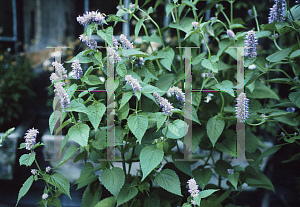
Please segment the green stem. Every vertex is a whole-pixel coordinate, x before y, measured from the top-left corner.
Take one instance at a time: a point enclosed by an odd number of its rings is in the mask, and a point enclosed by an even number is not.
[[[203,169],[205,167],[208,162],[208,161],[210,158],[213,152],[213,148],[211,151],[210,149],[210,153],[208,157],[203,166]]]
[[[204,34],[202,30],[201,32],[202,36],[206,47],[208,52],[208,60],[211,56],[211,52],[209,48]]]
[[[132,159],[134,154],[135,146],[134,144],[132,151],[131,160],[129,164],[128,175],[130,174],[132,163]]]
[[[127,177],[126,175],[126,171],[125,158],[124,153],[123,149],[124,151],[123,145],[121,145],[121,149],[122,163],[123,169],[125,176],[126,177]]]
[[[148,36],[149,37],[147,29],[144,23],[142,25],[144,29],[146,36]],[[162,70],[161,66],[158,60],[156,58],[156,62],[160,70]],[[135,15],[132,16],[138,21],[140,19]],[[149,44],[149,45],[152,50],[153,52],[154,50],[152,46],[150,41]]]
[[[292,66],[293,71],[295,76],[297,76],[293,63],[294,62],[289,59],[289,62]]]
[[[231,17],[230,22],[232,25],[233,23],[233,1],[230,1],[230,19]]]
[[[276,123],[283,131],[289,138],[292,138],[285,130],[276,120],[270,120],[268,121],[272,121]]]
[[[222,91],[220,94],[222,98],[222,106],[220,114],[220,117],[222,117],[224,106],[225,103],[224,98],[222,94]]]
[[[273,41],[278,50],[282,50],[278,45],[275,39],[273,39]]]
[[[138,98],[136,96],[136,114],[138,110]]]
[[[227,16],[223,10],[221,12],[224,16],[228,24],[228,25],[232,25],[231,24]]]
[[[222,178],[219,174],[218,185],[218,187],[221,188],[221,184]],[[223,156],[223,152],[220,152],[220,160],[222,160]]]
[[[46,181],[43,176],[42,174],[43,179],[45,182],[47,186],[50,191],[51,195],[53,196],[52,190],[49,185],[47,181]],[[37,162],[36,159],[34,160],[37,167],[40,172],[42,172],[42,169],[41,171],[40,167]],[[32,149],[31,152],[32,153],[33,153]]]
[[[257,31],[260,32],[259,24],[257,18],[257,16],[255,16],[256,25],[257,27]]]
[[[280,69],[267,69],[270,71],[279,71],[283,73],[290,79],[293,81],[293,79],[284,71]]]
[[[163,48],[165,49],[165,47],[161,33],[160,29],[156,22],[143,10],[139,8],[137,9],[139,10],[145,14],[157,28],[158,30],[159,35],[162,43]]]

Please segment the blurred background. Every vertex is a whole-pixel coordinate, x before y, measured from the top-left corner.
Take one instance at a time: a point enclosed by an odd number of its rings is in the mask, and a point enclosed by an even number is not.
[[[24,137],[26,130],[33,127],[39,130],[37,141],[42,141],[51,146],[51,138],[49,128],[49,117],[53,111],[52,106],[54,94],[49,78],[54,69],[51,64],[57,55],[53,48],[46,47],[66,46],[70,48],[62,50],[62,62],[72,59],[75,55],[84,50],[86,46],[78,38],[83,32],[85,28],[76,21],[76,17],[83,14],[87,11],[97,11],[107,14],[115,14],[120,0],[0,0],[0,132],[4,132],[12,127],[16,128],[15,132],[10,136],[0,149],[0,207],[6,207],[14,206],[17,200],[18,192],[26,178],[31,175],[30,168],[23,166],[19,167],[18,159],[26,150],[17,150]],[[284,165],[279,161],[288,159],[290,154],[281,150],[265,163],[264,171],[274,184],[276,193],[262,189],[245,190],[238,198],[236,205],[243,205],[269,207],[300,207],[299,183],[299,174],[294,163]],[[270,8],[274,3],[268,0],[244,1],[238,0],[235,4],[235,11],[234,18],[238,17],[245,21],[249,29],[255,27],[255,22],[248,14],[248,10],[255,4],[260,24],[266,24]],[[84,163],[78,163],[67,167],[75,167],[70,170],[59,169],[71,182],[71,201],[67,196],[61,195],[62,206],[79,206],[84,188],[76,191],[74,183],[78,177]],[[118,39],[120,34],[124,34],[144,51],[148,50],[149,46],[143,43],[140,38],[134,38],[134,28],[137,22],[133,19],[126,23],[118,23],[114,29],[114,35]],[[36,203],[43,192],[44,182],[34,182],[28,194],[21,199],[18,206],[31,207]],[[170,15],[166,18],[165,7],[169,0],[163,0],[151,16],[161,28],[167,26],[171,21]],[[42,169],[54,163],[44,161],[52,156],[50,147],[44,146],[36,149],[38,160]],[[277,126],[270,124],[263,130],[256,132],[272,143],[276,141],[271,135],[279,130]],[[176,31],[171,30],[164,33],[164,41],[174,47],[178,45]],[[258,49],[265,52],[274,49],[267,41],[259,41]],[[146,20],[146,25],[150,35],[156,32],[154,25]],[[216,11],[215,7],[207,11],[204,19],[208,20]],[[199,12],[208,2],[202,1],[196,4]],[[126,8],[135,1],[123,0],[123,4]],[[229,15],[229,3],[224,1],[225,12]],[[281,44],[288,44],[289,36],[280,40]],[[150,1],[145,8],[154,7],[156,1]],[[104,46],[103,41],[95,35],[98,45]],[[210,44],[211,50],[215,52],[219,48],[214,44]],[[109,194],[104,187],[102,199]],[[277,88],[278,93],[285,93],[285,89]],[[70,64],[64,64],[65,68],[70,72]],[[146,0],[139,0],[139,6],[143,5]],[[84,63],[82,68],[87,69],[89,65]],[[137,17],[142,18],[142,13],[137,12]],[[129,20],[129,16],[124,15],[124,19]],[[220,19],[225,21],[224,17],[220,14]],[[139,35],[144,35],[142,29]],[[159,44],[153,47],[159,48]]]

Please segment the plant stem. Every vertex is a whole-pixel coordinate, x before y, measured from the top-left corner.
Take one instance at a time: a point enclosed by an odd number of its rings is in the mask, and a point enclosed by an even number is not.
[[[221,184],[222,178],[219,174],[218,185],[218,187],[221,188]],[[223,152],[220,152],[220,160],[222,160],[223,156]]]
[[[44,178],[42,174],[43,179],[45,182],[47,186],[50,191],[51,195],[53,196],[52,190],[49,186],[48,182],[44,179]],[[42,171],[39,166],[36,160],[37,159],[34,160],[36,165],[40,172]],[[31,152],[32,153],[33,153],[32,149]]]
[[[232,25],[233,23],[233,1],[230,1],[230,19],[231,17],[230,22]]]
[[[203,166],[203,169],[205,167],[208,162],[208,161],[210,158],[213,152],[213,148],[211,151],[210,149],[210,153],[208,157]]]
[[[220,114],[221,118],[222,116],[225,102],[224,99],[222,92],[220,94],[222,98],[222,106]]]
[[[121,149],[122,163],[123,169],[125,176],[126,179],[126,168],[125,161],[124,150],[123,152],[124,148],[123,150],[123,145],[121,145]]]
[[[221,11],[227,21],[228,25],[230,26],[231,23],[230,22],[227,16],[223,10]]]

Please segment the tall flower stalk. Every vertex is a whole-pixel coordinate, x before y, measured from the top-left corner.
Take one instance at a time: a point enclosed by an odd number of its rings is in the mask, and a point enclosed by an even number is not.
[[[153,96],[158,104],[161,106],[159,107],[163,107],[162,111],[164,111],[162,112],[168,116],[171,116],[173,114],[172,110],[173,112],[174,108],[172,105],[172,103],[171,103],[166,99],[162,97],[156,92],[155,93],[154,91]]]
[[[251,31],[248,31],[246,36],[245,45],[246,47],[245,56],[250,58],[251,59],[257,56],[256,50],[257,50],[258,41],[256,35],[255,37],[255,33],[252,29]]]
[[[235,109],[236,107],[236,116],[240,123],[245,122],[245,120],[249,118],[249,110],[248,112],[249,108],[248,103],[249,103],[249,99],[247,99],[245,93],[240,93],[237,99],[236,98],[237,102]]]

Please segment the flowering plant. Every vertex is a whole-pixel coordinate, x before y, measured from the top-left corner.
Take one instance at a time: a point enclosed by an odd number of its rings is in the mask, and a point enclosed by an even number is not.
[[[299,120],[295,118],[296,108],[300,107],[299,80],[288,75],[298,76],[299,72],[296,60],[300,55],[298,43],[283,49],[278,46],[275,33],[282,35],[294,34],[299,35],[298,19],[300,15],[300,6],[283,5],[284,1],[274,0],[276,6],[271,8],[269,23],[260,26],[257,19],[258,15],[254,6],[249,13],[258,25],[250,30],[245,32],[243,19],[233,17],[234,0],[228,0],[230,7],[230,17],[226,16],[225,7],[214,0],[200,11],[196,8],[200,2],[184,0],[180,3],[176,0],[166,5],[166,16],[171,15],[173,21],[166,27],[161,29],[151,16],[162,1],[157,0],[155,6],[144,9],[148,2],[138,7],[137,2],[126,8],[120,4],[117,13],[105,16],[99,12],[89,12],[77,18],[78,23],[88,26],[80,38],[89,48],[63,64],[72,64],[73,79],[67,76],[67,72],[62,64],[53,62],[56,71],[50,78],[63,110],[62,115],[62,128],[71,125],[63,142],[63,149],[68,139],[75,140],[81,147],[70,146],[62,158],[68,160],[80,149],[80,153],[74,160],[84,159],[85,163],[77,183],[79,188],[85,187],[81,205],[85,207],[90,206],[180,206],[184,207],[199,206],[233,206],[237,196],[245,187],[252,186],[274,191],[274,186],[260,168],[263,158],[276,152],[284,145],[299,144],[299,136],[290,135],[282,126],[283,125],[289,130],[295,130]],[[47,174],[48,170],[34,169],[30,178],[24,184],[20,191],[18,200],[25,195],[33,181],[39,176],[46,181],[46,187],[39,203],[44,206],[51,205],[61,206],[58,197],[62,192],[70,196],[68,180],[61,174],[54,172]],[[120,44],[114,35],[114,27],[117,22],[123,22],[122,16],[130,13],[130,17],[138,21],[135,27],[135,38],[144,33],[142,42],[135,45],[124,34],[120,35]],[[255,130],[267,124],[277,124],[284,132],[277,141],[276,145],[261,152],[263,138]],[[20,163],[29,166],[34,162],[35,156],[32,150],[39,145],[35,143],[36,130],[33,129],[27,133],[24,146],[32,153],[21,156]],[[103,160],[112,156],[109,151],[111,142],[108,138],[106,147],[106,125],[110,120],[104,118],[113,115],[115,138],[112,143],[119,151],[121,157],[115,156],[115,160]],[[185,143],[194,153],[201,148],[200,155],[192,155],[193,159],[201,157],[205,161],[192,170],[193,160],[186,159],[186,150],[182,153],[178,143]],[[111,105],[105,106],[105,96],[90,92],[96,89],[109,91],[112,87],[115,93],[113,110],[109,113],[106,109],[111,109]],[[244,47],[245,65],[245,80],[241,81],[236,72],[241,60],[238,51],[230,47]],[[258,50],[259,40],[268,39],[274,42],[276,52],[266,56],[263,50]],[[281,95],[282,101],[270,83],[287,83],[296,92]],[[201,90],[191,92],[191,98],[187,100],[187,83],[184,88],[185,72],[191,66],[193,87]],[[237,151],[236,126],[245,126],[246,143],[244,148],[240,145],[241,151]],[[163,40],[163,32],[176,30],[179,49]],[[205,51],[195,50],[191,53],[192,64],[188,62],[188,55],[184,56],[183,46],[204,47]],[[214,17],[203,22],[203,14],[214,6],[217,10]],[[245,167],[241,166],[234,162],[244,149]],[[149,21],[158,29],[150,35],[144,22]],[[132,162],[140,162],[140,168],[135,175],[131,175]],[[53,113],[49,119],[51,134],[57,121]],[[105,48],[98,46],[93,34],[104,40]],[[101,199],[103,187],[112,194],[109,198]],[[186,143],[185,138],[193,127],[191,143]],[[100,71],[108,78],[104,81],[99,78],[96,71]],[[113,166],[114,161],[122,161],[122,168]],[[286,78],[276,78],[275,71],[281,72]],[[240,84],[246,89],[235,95],[234,90],[240,90]],[[218,45],[218,50],[214,51],[209,41]],[[81,65],[91,63],[86,71],[82,70]],[[112,83],[110,73],[111,67],[115,72]],[[153,48],[154,42],[159,43],[161,48]],[[136,16],[137,11],[144,15],[142,19]],[[73,84],[66,84],[65,79],[71,79]],[[210,183],[217,175],[217,184]],[[154,182],[162,188],[153,189]],[[278,65],[282,65],[283,69],[273,69]],[[274,134],[274,125],[268,127]],[[222,185],[222,180],[227,180],[226,185]],[[260,103],[259,99],[264,99],[264,105]],[[108,101],[113,94],[107,94]],[[221,21],[221,16],[225,18],[225,22]],[[227,59],[236,59],[235,63]],[[188,106],[192,110],[188,114]],[[193,126],[189,128],[187,121]],[[215,161],[217,153],[220,157]],[[60,166],[67,161],[61,161]],[[279,109],[285,106],[286,110]],[[191,14],[193,18],[186,15]]]

